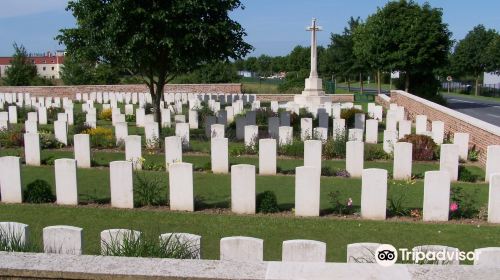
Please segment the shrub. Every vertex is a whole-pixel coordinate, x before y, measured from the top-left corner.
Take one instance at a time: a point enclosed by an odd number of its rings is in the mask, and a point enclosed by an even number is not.
[[[111,129],[102,127],[98,127],[94,128],[90,128],[82,132],[90,135],[90,140],[93,147],[105,148],[112,147],[116,144],[115,143],[113,132]]]
[[[278,149],[278,154],[281,155],[289,156],[294,157],[299,157],[303,156],[304,150],[304,146],[303,142],[297,139],[295,139],[289,144],[284,144],[279,146]]]
[[[424,135],[409,134],[399,141],[404,142],[408,142],[413,144],[412,151],[412,156],[413,160],[429,161],[434,159],[434,152],[437,146],[431,137]]]
[[[479,157],[480,151],[476,149],[476,147],[475,145],[469,150],[468,155],[468,159],[471,161],[478,161]]]
[[[372,144],[366,143],[364,149],[364,159],[370,161],[375,160],[390,159],[390,155],[388,154],[384,151],[382,146],[376,144]]]
[[[456,218],[454,219],[465,218],[472,218],[476,217],[479,212],[479,207],[477,201],[477,197],[479,189],[475,188],[473,192],[469,192],[465,193],[462,187],[458,186],[454,186],[451,190],[450,201],[450,218]]]
[[[57,120],[57,117],[58,113],[63,113],[64,111],[64,109],[63,108],[55,107],[50,107],[48,108],[47,109],[47,118],[49,123],[52,123]]]
[[[165,197],[163,199],[161,182],[157,178],[149,176],[144,172],[135,172],[134,181],[134,197],[135,203],[138,207],[143,206],[156,206],[160,205],[165,202]]]
[[[86,124],[86,114],[82,112],[78,113],[77,113],[74,118],[73,130],[73,134],[79,134],[87,130],[92,128]]]
[[[323,149],[324,153],[323,151],[324,156],[328,159],[337,158],[345,158],[346,154],[346,147],[347,137],[344,132],[344,134],[337,135],[337,138],[328,138],[328,139],[324,145]]]
[[[100,112],[99,117],[101,120],[105,120],[110,121],[112,120],[112,109],[108,108],[110,109],[105,109]]]
[[[123,239],[118,240],[118,239],[111,238],[110,242],[103,242],[102,245],[103,249],[101,254],[108,256],[144,257],[161,258],[190,259],[196,259],[199,255],[199,251],[198,246],[191,241],[184,241],[175,235],[171,235],[167,238],[162,238],[159,243],[157,238],[147,238],[142,236],[136,237],[132,231],[127,233],[123,234]]]
[[[477,181],[479,177],[478,175],[474,174],[468,170],[465,166],[461,165],[459,166],[458,175],[458,180],[461,181],[465,182],[469,182],[473,183]]]
[[[24,144],[23,129],[19,127],[15,127],[17,128],[5,129],[0,130],[0,147],[7,148],[18,147],[22,147]]]
[[[33,244],[28,241],[23,242],[22,235],[17,233],[14,228],[10,228],[6,229],[0,228],[0,251],[13,252],[34,252],[38,251]]]
[[[345,215],[352,214],[353,212],[352,198],[343,198],[338,190],[334,191],[333,191],[328,194],[329,200],[332,207],[332,211],[340,215]]]
[[[327,166],[323,166],[321,169],[321,176],[335,176],[335,170],[332,168]]]
[[[342,109],[341,112],[341,118],[344,119],[345,119],[345,123],[347,128],[351,128],[354,126],[355,120],[355,115],[359,113],[365,114],[366,113],[362,110],[360,110],[355,108],[352,108],[348,109]]]
[[[261,213],[272,213],[279,212],[279,209],[276,196],[274,192],[270,191],[266,191],[258,194],[256,199],[257,211]]]
[[[65,145],[64,144],[58,141],[55,137],[55,135],[48,131],[40,130],[39,133],[40,141],[40,145],[41,149],[46,149],[61,148]]]
[[[411,210],[405,207],[408,200],[408,193],[410,185],[413,185],[417,182],[414,180],[408,180],[405,182],[400,182],[392,181],[390,188],[398,187],[398,190],[391,192],[391,194],[388,198],[388,207],[387,205],[389,215],[396,216],[406,216],[410,214]]]
[[[126,122],[135,122],[136,120],[136,119],[135,115],[126,115],[125,118]]]
[[[32,203],[50,203],[55,201],[55,197],[52,191],[51,185],[47,181],[38,179],[28,184],[24,193],[24,198],[25,202]]]

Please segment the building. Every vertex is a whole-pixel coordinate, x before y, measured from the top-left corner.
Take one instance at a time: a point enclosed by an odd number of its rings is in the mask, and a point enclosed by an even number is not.
[[[496,88],[500,88],[500,75],[493,73],[489,73],[485,72],[484,74],[483,81],[483,86],[485,87]]]
[[[50,51],[46,53],[41,55],[30,55],[29,58],[32,63],[36,65],[38,75],[46,78],[53,79],[60,79],[60,71],[62,66],[64,62],[64,51],[58,51],[52,54]],[[5,72],[10,66],[12,57],[0,57],[0,77],[4,77],[6,75]]]

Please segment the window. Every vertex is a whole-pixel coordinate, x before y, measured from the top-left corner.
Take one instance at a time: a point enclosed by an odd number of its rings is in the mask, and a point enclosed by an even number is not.
[[[43,67],[43,71],[46,71],[46,67]]]
[[[54,67],[51,67],[52,72],[54,69]]]

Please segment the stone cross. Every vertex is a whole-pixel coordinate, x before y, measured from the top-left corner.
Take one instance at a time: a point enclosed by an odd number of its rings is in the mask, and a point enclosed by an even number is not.
[[[313,17],[311,26],[306,29],[307,31],[311,31],[311,63],[310,78],[316,78],[318,77],[317,68],[317,47],[316,32],[322,30],[322,27],[316,25],[316,18],[314,18]]]

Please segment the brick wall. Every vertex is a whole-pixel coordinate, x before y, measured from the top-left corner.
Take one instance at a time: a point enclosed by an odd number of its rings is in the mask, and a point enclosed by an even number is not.
[[[285,102],[288,101],[294,101],[294,94],[257,94],[257,100],[264,101],[268,101],[266,102],[273,101]],[[331,95],[327,95],[331,97],[332,102],[354,102],[354,98],[353,94],[335,94]]]
[[[486,150],[488,145],[500,145],[500,127],[493,125],[472,117],[413,95],[402,91],[391,91],[391,102],[405,107],[408,118],[414,121],[417,115],[427,115],[428,119],[428,129],[429,131],[431,122],[439,120],[445,122],[445,133],[464,132],[469,133],[469,140],[470,146],[476,145],[476,149],[480,151],[479,162],[484,166],[486,162]]]
[[[105,92],[150,92],[145,84],[134,84],[132,85],[90,85],[68,86],[36,86],[20,87],[0,86],[0,92],[9,93],[31,93],[32,96],[54,96],[74,98],[76,93]],[[204,93],[242,93],[242,85],[239,83],[234,83],[232,84],[170,84],[165,86],[165,92],[181,92]]]

